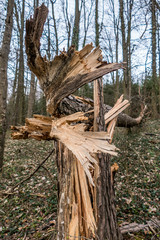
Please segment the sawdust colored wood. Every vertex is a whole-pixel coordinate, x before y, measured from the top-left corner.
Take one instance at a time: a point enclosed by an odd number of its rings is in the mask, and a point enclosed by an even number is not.
[[[96,224],[93,212],[92,203],[92,198],[90,194],[89,189],[87,178],[83,168],[79,162],[74,156],[71,151],[66,148],[62,143],[58,141],[56,145],[58,174],[58,200],[59,198],[58,206],[58,210],[57,239],[61,240],[70,239],[70,240],[75,239],[83,239],[93,237],[96,229]]]

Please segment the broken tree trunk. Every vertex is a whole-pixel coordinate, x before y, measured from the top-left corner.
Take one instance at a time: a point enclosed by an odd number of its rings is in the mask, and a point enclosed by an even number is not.
[[[110,119],[111,123],[109,124],[107,133],[103,131],[99,132],[86,131],[90,115],[90,112],[85,113],[79,112],[60,118],[51,118],[35,115],[34,118],[26,119],[26,126],[22,127],[12,127],[13,130],[17,130],[21,134],[20,136],[37,138],[38,140],[43,139],[50,133],[50,139],[57,139],[57,153],[58,181],[59,196],[58,219],[58,234],[57,239],[75,239],[79,237],[80,239],[93,237],[96,238],[96,234],[101,240],[105,236],[109,237],[109,239],[121,239],[117,224],[113,198],[111,175],[109,161],[109,156],[101,158],[99,163],[94,154],[101,152],[113,155],[117,155],[115,146],[111,144],[107,141],[111,141],[113,134],[113,129],[115,125],[115,119],[123,108],[128,106],[128,101],[123,101],[124,104],[121,103],[122,99],[107,114],[106,119]],[[95,166],[101,164],[102,169],[101,174],[98,174],[97,182],[101,183],[101,191],[98,191],[100,200],[103,191],[103,202],[99,201],[96,205],[95,190],[97,185],[96,180],[94,184],[92,177],[95,175]],[[107,221],[104,228],[102,228],[101,220],[102,214]],[[99,213],[99,209],[101,213],[100,218],[95,217],[95,212]],[[98,221],[102,233],[97,232]],[[50,125],[52,121],[52,126],[50,132]],[[95,206],[100,208],[95,210]],[[17,133],[14,138],[17,138]]]
[[[48,13],[48,10],[43,3],[41,7],[37,8],[35,12],[34,17],[26,21],[26,36],[25,40],[28,65],[33,73],[36,75],[39,80],[40,85],[45,94],[47,102],[47,111],[51,114],[55,114],[58,106],[62,99],[74,92],[79,88],[85,84],[90,82],[106,74],[124,67],[124,63],[114,63],[108,64],[102,61],[102,54],[100,48],[98,47],[93,50],[92,44],[87,45],[80,51],[75,51],[75,49],[72,45],[67,52],[63,51],[60,55],[55,57],[52,61],[47,61],[46,57],[42,57],[40,53],[40,38],[42,34],[45,21]]]
[[[98,239],[102,240],[106,238],[112,240],[121,239],[121,235],[118,229],[115,210],[109,160],[109,155],[117,155],[117,148],[111,143],[116,122],[118,116],[129,104],[127,100],[123,101],[121,97],[114,107],[104,115],[102,103],[99,105],[101,114],[100,113],[103,127],[100,132],[93,132],[93,104],[83,101],[79,98],[68,96],[86,83],[90,82],[108,73],[124,67],[124,64],[120,64],[116,63],[108,64],[102,61],[101,51],[98,47],[93,50],[92,44],[88,44],[80,51],[75,51],[74,47],[69,48],[68,52],[63,51],[60,55],[55,57],[52,61],[47,61],[46,57],[42,57],[40,53],[40,38],[42,34],[44,24],[48,13],[48,10],[43,3],[42,6],[36,9],[33,17],[26,21],[26,37],[25,39],[28,64],[32,72],[36,75],[39,80],[40,85],[45,94],[47,101],[47,109],[53,118],[46,118],[42,116],[36,116],[32,119],[26,119],[26,126],[22,127],[11,127],[18,132],[12,136],[15,138],[25,138],[32,137],[38,139],[56,139],[57,147],[58,186],[59,191],[57,239],[61,240],[74,239]],[[61,107],[66,110],[66,104],[71,98],[79,102],[78,106],[79,110],[68,116],[64,116],[64,111],[61,112]],[[99,153],[107,154],[107,156],[101,155],[98,161],[96,155]],[[107,132],[104,131],[104,123],[108,125]],[[74,105],[70,103],[70,108],[75,112]]]

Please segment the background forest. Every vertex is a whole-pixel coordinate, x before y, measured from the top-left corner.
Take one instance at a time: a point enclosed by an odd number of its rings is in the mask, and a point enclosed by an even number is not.
[[[25,21],[33,13],[33,8],[44,2],[49,9],[49,14],[42,39],[42,55],[46,55],[49,60],[62,51],[67,49],[74,44],[76,49],[80,49],[86,44],[91,42],[95,45],[100,45],[103,52],[104,59],[108,62],[127,62],[126,71],[118,71],[111,74],[104,78],[104,98],[106,103],[112,106],[119,95],[124,94],[126,99],[133,100],[137,95],[148,104],[150,114],[155,118],[160,111],[160,82],[159,78],[160,72],[160,57],[159,34],[159,14],[160,10],[158,2],[142,0],[138,1],[131,0],[127,1],[117,0],[82,1],[78,0],[73,1],[63,0],[38,1],[15,1],[14,5],[12,38],[7,72],[8,78],[7,113],[8,124],[23,124],[25,117],[31,117],[33,113],[46,114],[45,109],[45,99],[40,89],[36,78],[30,71],[26,63],[25,44],[24,40],[25,34]],[[3,35],[7,10],[7,1],[1,1],[0,30],[0,41],[2,42]],[[92,97],[92,84],[88,84],[77,91],[80,96]],[[99,24],[95,27],[95,13]]]
[[[126,69],[113,72],[103,77],[104,102],[112,107],[120,95],[124,93],[124,98],[129,100],[131,104],[126,112],[133,117],[137,117],[145,103],[148,108],[145,116],[147,121],[137,129],[128,134],[127,130],[117,129],[114,143],[121,149],[118,161],[120,168],[116,181],[116,204],[119,224],[135,222],[144,224],[153,218],[158,219],[159,215],[158,207],[159,203],[159,175],[160,159],[159,155],[160,105],[160,0],[150,0],[43,0],[0,0],[0,66],[1,70],[0,75],[0,170],[3,166],[3,172],[0,181],[0,220],[0,233],[3,239],[51,239],[56,232],[55,228],[56,220],[57,197],[56,180],[57,176],[55,162],[51,159],[41,168],[38,174],[33,176],[32,180],[21,186],[19,190],[8,196],[5,191],[18,183],[32,172],[34,166],[45,158],[47,153],[53,149],[52,142],[43,141],[39,142],[32,140],[13,141],[6,131],[12,125],[24,125],[25,119],[37,114],[47,115],[45,98],[36,78],[27,65],[27,57],[25,51],[25,21],[33,15],[34,9],[43,3],[48,7],[49,12],[41,40],[41,55],[51,60],[62,51],[67,51],[72,44],[78,51],[87,44],[92,42],[94,46],[98,46],[102,49],[103,59],[109,63],[116,62],[126,62]],[[159,230],[152,230],[138,234],[125,235],[124,239],[159,239]],[[93,98],[93,83],[89,83],[77,90],[75,94],[82,97]],[[6,135],[6,142],[4,156],[4,167],[3,162],[4,139]],[[8,22],[11,27],[6,27]]]

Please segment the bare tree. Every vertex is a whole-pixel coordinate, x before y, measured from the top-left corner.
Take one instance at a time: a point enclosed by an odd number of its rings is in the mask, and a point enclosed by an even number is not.
[[[72,37],[72,41],[71,45],[75,45],[75,47],[78,51],[79,41],[79,30],[80,32],[79,28],[80,20],[80,15],[81,11],[79,9],[79,0],[75,0],[75,9],[74,24]]]
[[[124,95],[130,99],[131,99],[131,28],[132,16],[132,12],[134,1],[135,0],[131,0],[127,1],[126,5],[127,11],[127,23],[125,23],[125,19],[124,15],[125,11],[125,4],[124,0],[119,0],[120,10],[121,27],[122,41],[122,47],[123,57],[123,61],[127,63],[127,66],[125,71],[124,72],[124,76],[123,85]]]
[[[31,76],[30,87],[30,91],[28,99],[28,105],[27,116],[28,118],[32,117],[33,113],[33,109],[35,101],[36,84],[36,81],[35,76],[33,72],[31,72]],[[38,7],[39,1],[37,0],[36,1],[34,0],[34,9]],[[50,46],[50,44],[47,45]],[[49,25],[49,20],[48,23]]]
[[[56,1],[56,0],[55,1],[51,0],[49,1],[51,1],[52,9],[52,14],[54,25],[55,36],[56,46],[56,55],[58,55],[59,42],[58,37],[57,22],[56,24],[55,12],[54,5]]]
[[[91,15],[93,7],[93,2],[95,1],[91,0],[91,4],[89,10],[88,15],[87,17],[86,8],[86,2],[87,1],[83,0],[83,4],[84,18],[84,32],[83,47],[84,47],[86,43],[87,35],[89,27],[91,23],[91,19],[92,13]]]
[[[68,7],[68,0],[62,0],[62,8],[65,21],[66,28],[67,34],[67,50],[68,50],[70,45],[71,31],[71,23],[69,18]]]
[[[17,94],[15,107],[16,116],[15,121],[16,125],[17,123],[21,124],[24,122],[25,116],[25,111],[24,105],[25,107],[24,87],[24,54],[23,50],[24,38],[23,40],[24,34],[24,20],[25,4],[25,0],[23,0],[22,3],[22,7],[20,11],[20,18],[19,20],[19,15],[17,7],[17,4],[15,4],[15,12],[17,23],[19,34],[20,51],[19,58],[19,68],[18,79]],[[19,8],[20,10],[20,5]]]
[[[151,22],[152,28],[152,100],[151,98],[152,106],[152,114],[155,119],[157,117],[157,113],[156,98],[156,92],[155,94],[156,88],[157,76],[156,67],[157,63],[156,65],[156,31],[157,27],[156,14],[156,8],[155,1],[153,0],[150,2],[151,6],[151,14],[152,18]]]
[[[5,25],[5,29],[3,37],[2,44],[0,51],[0,171],[1,171],[3,166],[4,150],[5,139],[6,129],[6,107],[7,89],[7,84],[8,86],[7,78],[7,74],[8,58],[10,50],[10,45],[12,32],[13,22],[13,11],[14,1],[12,0],[8,0],[7,13]]]

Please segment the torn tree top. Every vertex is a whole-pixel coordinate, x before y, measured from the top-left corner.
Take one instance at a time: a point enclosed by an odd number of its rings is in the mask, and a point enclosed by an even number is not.
[[[124,67],[123,63],[114,63],[108,64],[102,61],[102,56],[101,51],[98,47],[94,49],[91,43],[87,45],[80,51],[75,51],[74,46],[71,46],[67,52],[63,51],[60,55],[55,57],[52,61],[48,61],[46,57],[42,57],[40,53],[40,40],[43,30],[44,24],[46,20],[48,13],[48,8],[43,4],[38,8],[37,8],[33,17],[26,21],[26,35],[25,39],[26,47],[26,51],[28,59],[28,65],[31,71],[38,77],[40,85],[45,94],[47,101],[47,111],[51,114],[55,114],[58,106],[62,99],[74,92],[83,85],[101,77],[106,74]]]

